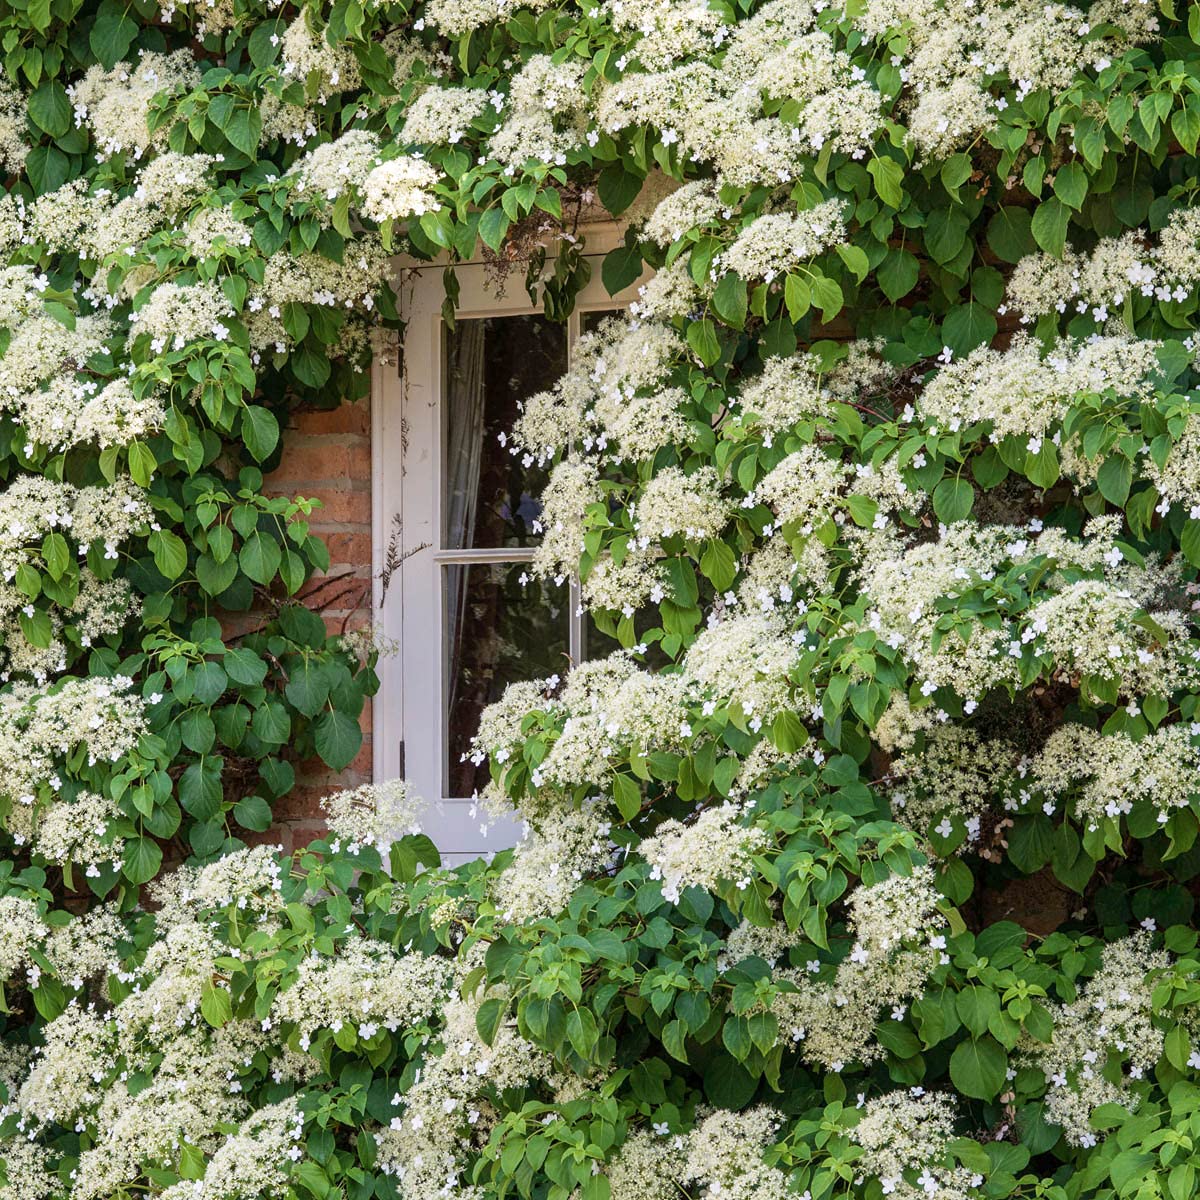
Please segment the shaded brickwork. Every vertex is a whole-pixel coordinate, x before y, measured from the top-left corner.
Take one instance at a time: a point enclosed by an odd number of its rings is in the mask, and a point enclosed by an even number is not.
[[[296,412],[284,436],[284,449],[278,469],[267,478],[266,491],[321,500],[323,507],[313,513],[311,528],[325,540],[331,556],[328,574],[313,579],[302,593],[314,607],[320,607],[330,632],[360,629],[369,623],[371,605],[371,421],[369,400],[365,399],[328,411]],[[333,773],[316,760],[299,765],[296,789],[275,808],[278,824],[269,836],[289,850],[308,841],[323,828],[317,801],[330,789],[370,782],[372,770],[372,705],[368,699],[362,718],[364,744],[353,762],[343,772]]]

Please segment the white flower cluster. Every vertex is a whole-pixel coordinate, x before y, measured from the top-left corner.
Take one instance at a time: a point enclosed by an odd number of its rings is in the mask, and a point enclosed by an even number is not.
[[[18,174],[24,165],[29,149],[26,121],[26,107],[24,95],[6,79],[0,82],[0,163],[9,174]]]
[[[278,1197],[286,1195],[290,1163],[300,1157],[305,1120],[293,1098],[258,1109],[245,1119],[236,1133],[229,1134],[207,1161],[204,1174],[200,1179],[179,1181],[161,1193],[163,1200],[239,1200],[248,1195]]]
[[[553,1071],[550,1056],[520,1036],[512,1019],[502,1022],[490,1044],[482,1043],[476,1024],[478,1009],[492,995],[501,1000],[504,996],[481,988],[463,998],[457,985],[444,1004],[440,1051],[427,1055],[415,1083],[392,1099],[399,1111],[378,1137],[380,1166],[395,1178],[404,1200],[427,1200],[453,1190],[466,1173],[473,1153],[485,1143],[501,1116],[491,1098],[508,1088],[569,1082]],[[477,962],[471,955],[459,964],[460,980]]]
[[[687,398],[681,389],[669,385],[668,376],[685,345],[675,330],[662,320],[631,321],[610,318],[575,342],[571,367],[549,391],[536,394],[525,402],[513,432],[512,454],[522,454],[527,462],[546,462],[562,449],[610,454],[615,459],[650,460],[664,445],[687,439],[689,428],[680,410]]]
[[[687,1154],[680,1182],[708,1200],[782,1200],[790,1194],[787,1176],[781,1169],[764,1161],[762,1153],[774,1140],[781,1123],[779,1114],[767,1106],[758,1106],[736,1113],[721,1111],[713,1113],[700,1122],[687,1138]]]
[[[129,345],[142,335],[149,335],[149,346],[155,355],[168,349],[177,351],[196,340],[226,341],[231,333],[227,322],[233,317],[233,308],[217,284],[207,282],[184,285],[167,282],[158,285],[143,304],[130,314]]]
[[[506,165],[511,173],[529,161],[565,165],[568,154],[582,144],[587,124],[585,114],[587,95],[583,88],[586,66],[580,62],[556,63],[549,55],[536,55],[526,61],[512,79],[504,105],[505,119],[488,143],[489,154]]]
[[[892,64],[897,67],[909,133],[925,158],[943,157],[967,145],[994,127],[1009,104],[1043,88],[1056,92],[1066,88],[1081,68],[1099,73],[1128,46],[1155,40],[1157,17],[1151,6],[1099,0],[1087,10],[1067,4],[1012,4],[997,0],[919,0],[915,3],[885,0],[865,6],[854,18],[854,25],[879,45],[893,50]],[[1093,36],[1093,28],[1111,23],[1121,32],[1103,37]]]
[[[955,1136],[956,1105],[951,1097],[914,1088],[911,1092],[895,1091],[866,1102],[861,1118],[850,1136],[864,1150],[859,1162],[862,1170],[878,1179],[884,1194],[903,1200],[969,1200],[983,1183],[983,1176],[949,1162],[949,1144]]]
[[[362,213],[377,223],[402,220],[438,210],[440,204],[433,190],[440,181],[440,173],[423,159],[411,156],[400,156],[381,163],[368,172],[362,184]]]
[[[136,608],[127,579],[101,580],[86,566],[79,567],[78,588],[72,601],[36,606],[19,572],[47,568],[45,544],[49,534],[58,539],[60,558],[55,569],[61,577],[73,550],[81,558],[95,545],[109,561],[117,559],[120,546],[147,523],[152,511],[127,477],[110,486],[76,488],[39,475],[23,474],[0,494],[0,633],[0,682],[22,674],[44,684],[52,673],[67,669],[67,648],[63,629],[69,626],[76,646],[87,647],[100,637],[120,631]],[[48,636],[34,643],[22,628],[21,620],[34,617],[40,612],[49,623]]]
[[[870,1063],[885,1053],[873,1037],[882,1010],[898,1020],[912,999],[922,993],[927,981],[944,956],[946,920],[939,910],[940,899],[931,867],[919,867],[909,876],[893,876],[871,886],[861,885],[847,898],[848,924],[853,941],[848,954],[831,973],[814,960],[818,974],[781,967],[774,976],[791,989],[779,995],[772,1006],[780,1024],[780,1038],[795,1045],[804,1059],[838,1073],[851,1062]]]
[[[905,650],[924,696],[944,686],[966,701],[978,702],[991,687],[1020,687],[1022,661],[1036,656],[1045,672],[1073,680],[1085,675],[1115,682],[1126,695],[1166,694],[1196,672],[1191,626],[1187,615],[1175,609],[1156,609],[1147,623],[1146,610],[1163,596],[1172,571],[1151,561],[1142,568],[1127,562],[1115,541],[1119,526],[1111,517],[1095,520],[1079,541],[1036,523],[1034,528],[960,522],[942,529],[940,539],[906,546],[888,529],[873,533],[864,546],[860,567],[862,588],[871,605],[865,624],[891,645]],[[1058,569],[1043,576],[1023,609],[1009,605],[1001,621],[988,628],[973,623],[969,641],[959,633],[938,631],[939,602],[991,585],[998,577],[1043,559]]]
[[[646,549],[650,541],[658,542],[679,535],[695,541],[718,537],[728,518],[728,503],[722,498],[720,481],[715,468],[702,467],[690,475],[678,468],[666,467],[643,486],[632,512],[634,527],[638,535],[639,548]]]
[[[0,695],[0,794],[9,797],[13,803],[5,824],[32,822],[31,808],[50,798],[61,782],[57,773],[67,756],[78,749],[86,749],[84,760],[89,767],[118,761],[133,748],[145,729],[143,702],[129,691],[132,680],[118,676],[111,678],[65,678],[42,692],[21,684]],[[49,786],[51,796],[39,797],[39,791]]]
[[[21,969],[31,965],[30,951],[41,944],[48,932],[48,928],[42,919],[38,903],[34,900],[16,893],[0,896],[0,984],[9,980]]]
[[[644,838],[637,851],[651,867],[650,878],[661,881],[664,898],[673,903],[678,902],[685,887],[698,887],[714,892],[722,882],[733,882],[740,890],[748,886],[753,854],[766,845],[766,836],[762,831],[745,822],[746,813],[738,806],[726,803],[702,811],[688,825],[674,820],[663,821],[652,837]]]
[[[844,241],[846,233],[839,200],[828,200],[812,209],[795,213],[773,213],[757,217],[745,227],[718,260],[719,269],[731,270],[746,280],[762,279],[767,282],[794,269],[806,266],[817,255]]]
[[[408,1031],[428,1024],[449,993],[453,965],[448,960],[419,954],[398,954],[392,946],[364,939],[353,940],[339,957],[310,956],[300,964],[294,982],[279,992],[272,1009],[272,1020],[292,1023],[299,1033],[301,1049],[308,1050],[313,1035],[322,1028],[337,1032],[348,1024],[366,1041],[382,1029]]]
[[[1045,313],[1085,313],[1101,324],[1120,311],[1130,296],[1139,295],[1162,301],[1182,302],[1193,295],[1200,280],[1200,208],[1174,208],[1155,242],[1147,232],[1138,229],[1100,240],[1090,252],[1080,253],[1069,247],[1061,258],[1042,253],[1027,256],[1018,263],[1007,283],[1007,302],[1028,322]]]
[[[201,74],[189,49],[182,49],[166,55],[152,52],[143,52],[135,66],[122,61],[108,71],[98,65],[91,67],[84,76],[68,89],[77,127],[88,125],[102,157],[123,153],[137,160],[149,149],[165,140],[167,130],[162,128],[151,134],[148,121],[155,96],[192,89],[199,84]]]
[[[512,863],[497,880],[493,897],[496,907],[506,920],[520,922],[552,915],[565,907],[572,893],[585,876],[602,871],[612,864],[613,850],[603,806],[590,801],[577,810],[565,805],[530,825],[514,852]]]
[[[1188,807],[1196,791],[1192,782],[1200,762],[1200,728],[1184,724],[1167,725],[1137,740],[1121,732],[1104,733],[1072,722],[1058,727],[1035,753],[1022,754],[1013,743],[1003,738],[983,739],[970,728],[929,719],[928,710],[902,715],[894,704],[876,732],[882,744],[900,751],[890,764],[895,787],[890,798],[898,819],[923,835],[938,816],[944,819],[937,831],[948,837],[955,817],[965,824],[968,846],[979,840],[982,814],[990,808],[1015,813],[1072,811],[1087,831],[1129,815],[1139,803],[1149,805],[1162,825],[1175,810]],[[913,732],[924,727],[923,745],[916,750]]]
[[[1152,1070],[1162,1054],[1165,1034],[1152,1022],[1154,975],[1169,967],[1169,956],[1152,948],[1150,933],[1142,932],[1105,946],[1098,972],[1079,987],[1078,999],[1054,1010],[1054,1036],[1048,1045],[1030,1042],[1025,1048],[1026,1061],[1042,1070],[1049,1086],[1046,1102],[1046,1119],[1061,1126],[1069,1143],[1086,1147],[1096,1145],[1097,1135],[1090,1125],[1090,1114],[1099,1106],[1110,1103],[1133,1109],[1138,1101],[1130,1083]]]
[[[981,346],[964,358],[941,368],[921,390],[916,409],[924,421],[953,433],[979,421],[991,424],[990,439],[997,442],[1010,435],[1027,438],[1030,451],[1040,447],[1043,438],[1062,420],[1072,400],[1079,394],[1110,390],[1120,397],[1136,401],[1150,396],[1158,369],[1155,353],[1160,344],[1152,340],[1127,337],[1097,337],[1082,343],[1061,342],[1045,357],[1037,340],[1019,334],[1004,351]]]
[[[376,784],[369,784],[332,793],[322,799],[321,808],[331,832],[337,840],[347,842],[352,853],[361,845],[384,849],[394,840],[406,834],[420,831],[420,817],[425,807],[424,802],[413,795],[405,781],[398,779]]]

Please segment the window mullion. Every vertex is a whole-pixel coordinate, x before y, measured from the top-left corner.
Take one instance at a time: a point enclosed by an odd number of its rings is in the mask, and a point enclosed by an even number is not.
[[[584,650],[584,635],[581,587],[579,577],[573,574],[569,582],[568,645],[568,655],[571,666],[576,666],[583,660]]]

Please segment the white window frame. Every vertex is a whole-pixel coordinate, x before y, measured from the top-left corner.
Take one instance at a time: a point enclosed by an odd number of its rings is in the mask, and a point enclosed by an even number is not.
[[[450,863],[513,845],[521,833],[516,821],[493,822],[485,834],[471,798],[443,795],[447,751],[442,576],[445,565],[503,563],[532,558],[532,550],[505,548],[442,550],[443,318],[445,262],[427,263],[399,260],[400,314],[405,322],[401,355],[377,356],[372,379],[372,481],[373,603],[376,629],[392,652],[381,655],[377,669],[381,685],[373,703],[373,776],[378,781],[403,776],[423,799],[440,802],[440,811],[431,812],[425,828]],[[521,270],[511,273],[501,298],[488,287],[488,265],[481,259],[453,267],[460,285],[456,317],[515,316],[543,311],[529,300]],[[587,229],[586,252],[593,274],[568,321],[568,362],[585,312],[624,307],[636,298],[641,279],[616,296],[609,296],[600,279],[603,255],[622,242],[623,232],[613,223]],[[579,662],[584,622],[578,612],[578,585],[572,580],[568,602],[570,663]],[[390,551],[401,560],[384,589],[383,577]]]

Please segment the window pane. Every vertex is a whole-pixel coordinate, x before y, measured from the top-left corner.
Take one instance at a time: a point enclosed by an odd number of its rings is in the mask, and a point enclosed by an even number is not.
[[[443,567],[447,659],[446,678],[448,734],[447,797],[467,797],[488,783],[487,763],[477,766],[464,758],[484,707],[498,699],[510,682],[567,674],[569,588],[533,580],[522,583],[528,564],[495,564],[455,565]]]
[[[443,446],[443,546],[448,549],[526,546],[536,541],[531,527],[540,510],[540,497],[547,479],[546,471],[535,466],[527,467],[500,442],[500,434],[509,434],[519,414],[518,403],[551,386],[567,368],[567,327],[538,314],[457,320],[454,331],[447,330]]]

